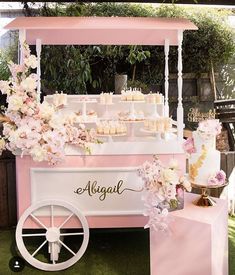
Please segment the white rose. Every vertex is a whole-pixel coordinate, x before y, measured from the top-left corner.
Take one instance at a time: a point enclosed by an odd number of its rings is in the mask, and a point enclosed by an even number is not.
[[[162,172],[162,176],[165,182],[166,182],[176,185],[179,183],[179,178],[177,174],[176,174],[174,170],[170,169],[164,169]]]
[[[67,115],[64,117],[64,122],[67,124],[73,125],[76,121],[77,119],[77,115],[75,113],[71,113]]]
[[[36,145],[38,146],[34,146],[30,151],[30,153],[34,161],[38,161],[40,162],[46,160],[47,154],[46,150],[41,147],[42,146]]]
[[[39,111],[40,109],[39,113],[41,118],[47,120],[51,119],[51,118],[55,111],[53,107],[54,106],[51,106],[48,102],[44,101],[39,107]]]
[[[18,144],[20,139],[19,134],[20,134],[18,130],[14,131],[11,131],[11,133],[9,137],[8,138],[9,142],[11,142],[11,143],[16,145],[17,144]]]
[[[5,81],[1,80],[0,83],[0,89],[2,93],[2,94],[6,94],[9,95],[11,90],[9,85],[9,81]]]
[[[36,89],[37,85],[37,81],[36,79],[31,77],[28,77],[21,82],[21,86],[24,90],[28,91],[32,91]]]
[[[23,105],[23,101],[22,97],[15,95],[13,95],[9,97],[8,100],[8,110],[15,111],[21,110],[20,109]]]
[[[171,159],[169,163],[169,168],[174,169],[174,170],[178,169],[179,165],[178,166],[178,161],[175,159]]]
[[[24,62],[27,67],[32,67],[30,68],[35,69],[37,66],[37,57],[34,55],[30,55],[28,58],[24,59]]]

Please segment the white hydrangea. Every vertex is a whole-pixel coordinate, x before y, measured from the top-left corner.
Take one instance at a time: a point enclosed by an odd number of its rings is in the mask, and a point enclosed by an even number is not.
[[[28,67],[32,67],[30,68],[35,69],[37,66],[37,57],[34,55],[30,55],[29,57],[24,59],[24,64]]]
[[[6,94],[9,95],[11,90],[10,85],[9,87],[10,82],[8,81],[1,80],[0,83],[0,89],[2,93],[2,94]]]
[[[172,183],[170,184],[177,185],[179,182],[179,178],[177,174],[174,170],[167,168],[169,169],[164,169],[161,174],[162,174],[162,178],[163,182]]]
[[[57,114],[53,114],[49,122],[49,126],[53,128],[53,129],[62,130],[64,125],[64,118],[61,116]]]
[[[47,102],[45,100],[39,107],[39,113],[41,118],[46,120],[50,120],[55,111],[54,107]]]
[[[30,151],[30,153],[34,161],[39,161],[39,162],[43,161],[47,159],[47,152],[42,146],[38,145],[34,146]]]
[[[21,83],[21,87],[25,90],[31,92],[37,88],[37,80],[35,78],[31,77],[28,77],[24,79]]]

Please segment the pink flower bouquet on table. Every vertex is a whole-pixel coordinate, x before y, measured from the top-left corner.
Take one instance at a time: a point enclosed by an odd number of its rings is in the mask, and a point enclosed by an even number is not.
[[[89,147],[90,143],[96,142],[95,130],[86,130],[85,126],[81,124],[75,127],[76,118],[75,114],[61,115],[57,110],[66,104],[66,99],[64,94],[57,94],[55,104],[50,104],[46,102],[40,103],[38,100],[36,88],[38,79],[36,74],[31,73],[31,69],[37,68],[37,59],[35,55],[30,55],[30,51],[28,45],[24,44],[23,52],[24,58],[24,64],[18,65],[11,62],[9,66],[12,76],[8,81],[0,81],[0,89],[3,94],[6,94],[8,106],[4,113],[0,118],[0,121],[3,122],[3,137],[0,137],[0,154],[5,148],[15,153],[20,151],[22,156],[25,154],[30,155],[36,161],[46,161],[52,164],[56,164],[62,161],[64,157],[66,144],[74,144],[89,152]]]
[[[167,217],[169,211],[171,211],[183,208],[183,204],[184,194],[183,190],[191,191],[191,185],[189,181],[185,177],[180,175],[178,167],[178,164],[176,160],[171,160],[167,166],[164,166],[156,156],[152,162],[145,162],[142,166],[138,171],[141,178],[143,179],[144,185],[143,190],[144,188],[143,198],[145,209],[144,215],[149,216],[149,220],[145,228],[151,227],[156,230],[164,231],[168,231],[168,226],[169,220]]]

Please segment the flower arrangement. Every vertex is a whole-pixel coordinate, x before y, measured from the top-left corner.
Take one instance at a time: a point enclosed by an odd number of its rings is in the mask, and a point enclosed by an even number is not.
[[[208,185],[215,185],[220,186],[224,184],[226,180],[226,175],[224,171],[222,170],[221,170],[217,172],[213,175],[209,177],[208,181]]]
[[[204,120],[200,122],[196,131],[202,139],[206,141],[214,138],[219,134],[220,134],[222,127],[220,122],[216,119],[207,119],[209,120]],[[194,138],[192,137],[188,137],[183,144],[183,148],[186,153],[189,154],[196,153],[196,149],[194,143]]]
[[[140,176],[143,180],[144,184],[144,193],[143,197],[145,208],[144,216],[149,216],[149,220],[145,227],[146,228],[150,227],[158,231],[158,230],[168,232],[168,227],[169,219],[167,218],[168,212],[174,210],[179,209],[183,207],[183,190],[191,191],[191,185],[187,178],[179,175],[178,164],[176,160],[171,160],[167,166],[164,166],[158,158],[155,155],[152,162],[145,162],[142,166],[138,171]]]
[[[202,138],[208,140],[206,139],[211,139],[213,137],[218,136],[216,135],[220,134],[222,128],[221,124],[218,119],[207,119],[209,120],[204,120],[200,122],[197,130],[199,134]]]
[[[30,54],[29,46],[25,43],[23,49],[24,63],[20,65],[15,64],[11,62],[9,66],[12,76],[8,81],[0,81],[0,89],[2,94],[6,94],[8,106],[5,110],[2,116],[0,116],[0,120],[3,124],[3,137],[0,136],[0,154],[3,150],[7,149],[15,153],[20,151],[22,156],[25,154],[31,155],[34,161],[46,161],[52,164],[56,164],[62,161],[65,154],[65,144],[74,144],[86,150],[89,150],[89,144],[96,141],[95,130],[86,130],[84,125],[81,124],[75,128],[75,114],[62,115],[57,111],[61,106],[50,104],[46,102],[40,103],[38,100],[36,91],[38,79],[36,74],[31,73],[31,69],[37,68],[37,60],[36,56]]]

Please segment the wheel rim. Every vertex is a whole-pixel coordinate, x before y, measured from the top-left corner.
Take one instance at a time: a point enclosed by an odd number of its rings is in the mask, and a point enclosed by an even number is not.
[[[89,239],[89,229],[87,221],[83,214],[76,208],[70,204],[66,202],[53,200],[47,201],[42,201],[36,204],[30,206],[21,216],[17,225],[16,232],[16,242],[19,250],[24,259],[28,262],[33,266],[39,269],[47,271],[51,271],[62,270],[67,268],[71,266],[75,263],[81,258],[85,251],[87,247]],[[79,232],[65,233],[63,232],[64,226],[69,222],[72,217],[77,219],[81,226],[83,232]],[[75,251],[67,244],[61,239],[69,236],[71,238],[75,236],[79,236],[83,237],[82,243],[79,249]],[[23,233],[25,223],[28,219],[35,222],[44,232],[28,234]],[[50,263],[46,263],[36,258],[37,254],[43,249],[46,244],[48,244],[52,259]],[[33,238],[39,238],[43,238],[43,240],[38,247],[31,254],[26,247],[25,243],[25,239],[29,240]],[[58,207],[63,208],[70,212],[70,214],[63,217],[63,221],[59,225],[54,223],[56,219],[55,210]],[[50,225],[46,224],[41,220],[41,216],[35,215],[35,212],[44,208],[48,208],[50,215]],[[71,257],[63,262],[59,262],[56,260],[56,253],[58,253],[58,248],[59,246],[69,253]]]

